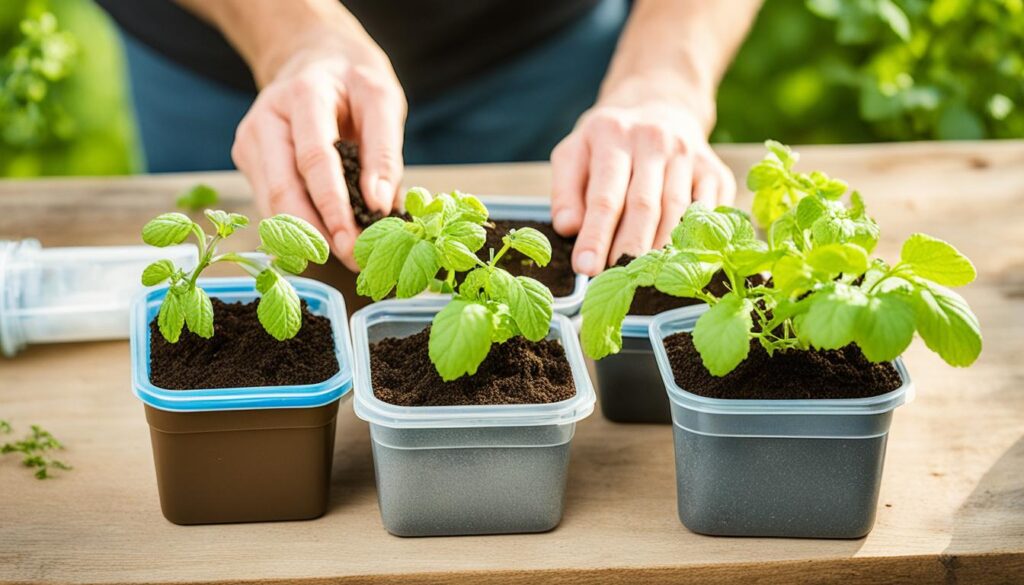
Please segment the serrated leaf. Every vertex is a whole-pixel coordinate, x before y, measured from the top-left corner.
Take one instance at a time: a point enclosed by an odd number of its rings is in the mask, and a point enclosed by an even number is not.
[[[491,312],[481,303],[457,299],[451,301],[434,317],[429,338],[429,356],[440,376],[446,381],[454,380],[466,374],[475,374],[479,366],[488,354],[492,343],[493,321]]]
[[[527,277],[514,277],[502,269],[496,269],[491,272],[489,291],[491,298],[507,305],[510,313],[524,337],[532,341],[540,341],[546,337],[550,328],[553,297],[549,289],[537,281]]]
[[[709,284],[715,272],[719,269],[719,265],[701,262],[691,255],[679,254],[661,268],[654,285],[656,289],[666,294],[678,297],[695,298]]]
[[[357,293],[364,296],[369,296],[375,301],[379,301],[389,294],[397,284],[407,257],[415,244],[420,241],[415,235],[403,229],[389,231],[376,242],[364,269],[360,273],[357,278]]]
[[[271,264],[275,267],[285,272],[296,275],[300,274],[305,270],[308,265],[308,261],[306,259],[297,257],[277,257],[272,260]]]
[[[440,258],[434,244],[420,239],[413,245],[405,259],[398,277],[396,296],[400,298],[410,298],[426,290],[440,269]]]
[[[813,286],[815,281],[811,270],[803,258],[794,254],[788,254],[777,260],[772,269],[772,278],[776,289],[784,292],[791,296],[798,296]]]
[[[177,207],[188,211],[195,211],[216,205],[218,201],[218,192],[208,185],[203,184],[199,184],[194,186],[179,196],[176,201]]]
[[[368,226],[357,238],[354,244],[353,255],[360,270],[364,270],[376,244],[385,236],[393,231],[404,229],[405,223],[401,219],[393,217],[385,217]]]
[[[552,253],[550,241],[539,231],[533,228],[520,228],[510,232],[505,238],[511,247],[532,260],[539,266],[544,267],[550,262]]]
[[[645,287],[654,286],[656,279],[663,266],[673,254],[668,253],[663,250],[651,250],[642,255],[635,258],[629,262],[625,268],[627,273],[631,276],[637,287]],[[692,255],[689,257],[696,259]]]
[[[784,185],[768,187],[755,191],[752,203],[752,212],[756,222],[762,229],[766,229],[773,224],[789,209],[788,198],[788,191]]]
[[[475,196],[457,191],[452,193],[452,198],[456,201],[459,219],[479,224],[485,223],[490,215],[485,205]]]
[[[838,349],[854,342],[854,334],[862,308],[867,305],[867,297],[860,289],[846,285],[838,284],[826,292],[817,292],[808,298],[809,309],[798,322],[797,333],[801,340],[819,349]]]
[[[817,246],[808,253],[807,262],[813,269],[827,275],[832,276],[842,274],[859,275],[864,273],[868,268],[868,256],[862,247],[852,244],[829,244],[822,246]]]
[[[805,197],[797,204],[796,211],[796,221],[798,226],[802,229],[809,229],[813,224],[817,220],[827,213],[827,208],[821,200],[815,197]]]
[[[413,187],[407,191],[404,202],[405,210],[413,217],[422,217],[425,213],[433,198],[427,189],[420,187]]]
[[[942,240],[920,233],[912,234],[904,243],[901,252],[901,261],[909,266],[915,275],[922,277],[944,286],[961,286],[972,282],[977,276],[976,270],[970,260],[950,244]]]
[[[581,309],[582,322],[580,336],[583,352],[595,360],[620,351],[622,346],[621,327],[635,294],[636,284],[624,267],[613,267],[603,272],[590,281]]]
[[[180,295],[175,292],[175,289],[169,289],[160,307],[157,320],[158,328],[164,339],[173,344],[178,341],[185,322],[185,316],[183,304]]]
[[[486,231],[481,225],[468,221],[457,221],[447,225],[441,230],[441,234],[448,239],[454,241],[461,243],[470,251],[475,253],[486,243]]]
[[[786,169],[790,169],[799,159],[799,155],[791,150],[791,148],[775,140],[766,140],[765,145],[766,149],[780,161]]]
[[[750,331],[753,325],[751,314],[753,306],[750,300],[740,297],[734,293],[729,293],[700,317],[694,327],[692,334],[694,344],[700,355],[705,366],[710,373],[716,376],[723,376],[731,371],[746,358],[749,352]]]
[[[914,311],[904,295],[897,293],[873,294],[859,311],[857,324],[855,328],[854,340],[871,362],[883,362],[895,359],[910,345],[915,328],[915,320]]]
[[[478,265],[478,259],[475,253],[469,249],[466,245],[458,241],[451,240],[443,236],[438,238],[435,244],[439,250],[441,263],[446,269],[459,272],[464,272],[470,270]]]
[[[214,335],[213,321],[214,316],[212,303],[208,295],[202,288],[195,286],[186,295],[181,297],[185,321],[190,331],[200,337],[208,339]]]
[[[747,187],[753,192],[755,192],[773,187],[781,180],[784,172],[777,161],[768,159],[760,161],[752,167],[748,173],[746,180]]]
[[[918,288],[914,304],[916,327],[927,347],[938,354],[947,363],[956,367],[965,367],[971,365],[981,353],[983,344],[978,320],[964,299],[954,291],[939,285],[929,284]]]
[[[291,284],[271,269],[266,269],[258,275],[258,289],[261,293],[261,297],[257,306],[257,316],[264,329],[273,337],[280,341],[292,338],[297,334],[301,327],[301,302],[295,290]]]
[[[745,218],[737,215],[708,209],[705,205],[698,202],[690,205],[687,210],[679,227],[680,231],[679,236],[673,236],[674,243],[678,238],[677,247],[720,251],[732,242],[753,238],[753,229],[751,225],[748,232],[749,221],[744,227]]]
[[[161,283],[169,278],[175,271],[175,267],[171,260],[163,259],[152,263],[145,268],[141,276],[141,281],[144,286],[153,286]]]
[[[181,213],[174,212],[162,214],[151,220],[142,229],[142,239],[146,244],[158,247],[165,247],[182,243],[192,231],[194,223],[189,217]]]
[[[262,247],[270,254],[277,256],[300,257],[318,264],[322,264],[326,262],[329,256],[329,247],[327,242],[319,231],[303,219],[287,214],[279,214],[263,220],[259,223],[259,233]]]
[[[246,216],[235,213],[230,213],[220,210],[205,209],[204,214],[214,226],[217,232],[220,236],[225,238],[233,234],[236,229],[244,228],[248,225],[249,220]]]
[[[480,292],[486,288],[490,279],[490,271],[488,268],[480,267],[468,272],[459,286],[458,292],[460,296],[472,300],[480,298]]]

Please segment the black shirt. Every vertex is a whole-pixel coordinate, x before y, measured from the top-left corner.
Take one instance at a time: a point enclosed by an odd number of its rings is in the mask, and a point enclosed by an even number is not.
[[[389,56],[410,101],[426,99],[522,52],[572,23],[600,0],[342,0],[345,5]],[[170,0],[97,0],[124,31],[174,61],[204,76],[241,90],[256,91],[249,68],[220,32]]]

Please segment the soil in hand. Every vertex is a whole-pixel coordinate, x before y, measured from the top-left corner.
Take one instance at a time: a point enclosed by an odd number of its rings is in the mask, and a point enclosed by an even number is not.
[[[385,216],[381,212],[370,210],[363,196],[360,185],[361,169],[359,157],[359,147],[357,143],[349,141],[338,141],[335,146],[341,157],[345,180],[355,221],[362,230]]]
[[[404,338],[386,338],[370,345],[370,358],[374,396],[385,402],[402,406],[436,406],[552,403],[568,399],[576,393],[569,364],[561,344],[554,340],[532,342],[521,337],[515,337],[502,344],[494,344],[475,375],[462,377],[450,382],[442,381],[428,355],[429,327],[418,333]]]
[[[664,293],[653,287],[641,287],[637,289],[630,307],[628,314],[642,316],[655,315],[673,309],[703,303],[700,299],[673,296]],[[729,291],[728,280],[724,272],[720,271],[713,276],[705,291],[719,298]],[[754,286],[765,283],[765,279],[759,275],[753,275],[747,278],[748,286]],[[622,255],[616,262],[615,266],[625,266],[635,258],[629,255]]]
[[[901,379],[891,363],[873,363],[867,360],[859,348],[854,343],[838,350],[814,351],[791,350],[776,352],[771,358],[757,340],[750,340],[750,354],[736,369],[722,377],[713,376],[705,368],[688,331],[667,336],[664,341],[676,383],[684,390],[704,397],[732,399],[825,399],[862,398],[880,395],[899,388]]]
[[[571,295],[574,289],[576,277],[571,264],[572,249],[575,243],[575,238],[567,238],[560,235],[555,231],[551,223],[521,220],[492,220],[493,228],[487,226],[487,241],[477,254],[484,261],[489,260],[490,248],[497,252],[503,246],[502,237],[512,229],[528,227],[536,229],[545,235],[552,245],[552,258],[547,266],[541,267],[516,250],[509,250],[500,261],[501,266],[515,276],[525,276],[536,279],[548,287],[556,298]]]
[[[150,324],[150,381],[160,388],[176,390],[240,387],[314,384],[328,379],[339,371],[339,365],[335,356],[331,324],[328,318],[310,313],[306,304],[302,302],[302,326],[295,338],[283,341],[276,340],[264,330],[257,317],[257,303],[225,303],[214,297],[214,336],[209,339],[202,338],[184,329],[178,343],[171,344],[161,336],[155,317]]]

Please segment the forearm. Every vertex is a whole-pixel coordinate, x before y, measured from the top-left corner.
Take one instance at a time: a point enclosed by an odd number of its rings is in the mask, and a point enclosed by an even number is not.
[[[250,66],[258,85],[262,87],[271,81],[279,70],[299,48],[315,37],[335,38],[339,44],[339,50],[374,50],[376,46],[354,16],[336,0],[174,0],[181,6],[219,29]]]
[[[710,132],[715,122],[715,95],[719,83],[760,8],[761,0],[637,0],[618,46],[598,99],[599,104],[615,105],[636,103],[640,100],[657,100],[686,104],[700,120],[706,132]]]

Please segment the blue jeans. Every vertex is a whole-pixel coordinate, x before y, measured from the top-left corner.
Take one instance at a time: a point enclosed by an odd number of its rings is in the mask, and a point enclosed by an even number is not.
[[[404,155],[406,164],[432,164],[546,160],[559,140],[569,133],[579,116],[593,103],[630,9],[630,0],[604,0],[589,13],[550,40],[507,63],[458,86],[437,97],[420,103],[410,103],[406,126]],[[133,101],[148,172],[164,172],[233,169],[230,153],[236,127],[254,100],[254,94],[233,89],[193,73],[127,35],[122,35],[127,59]]]

